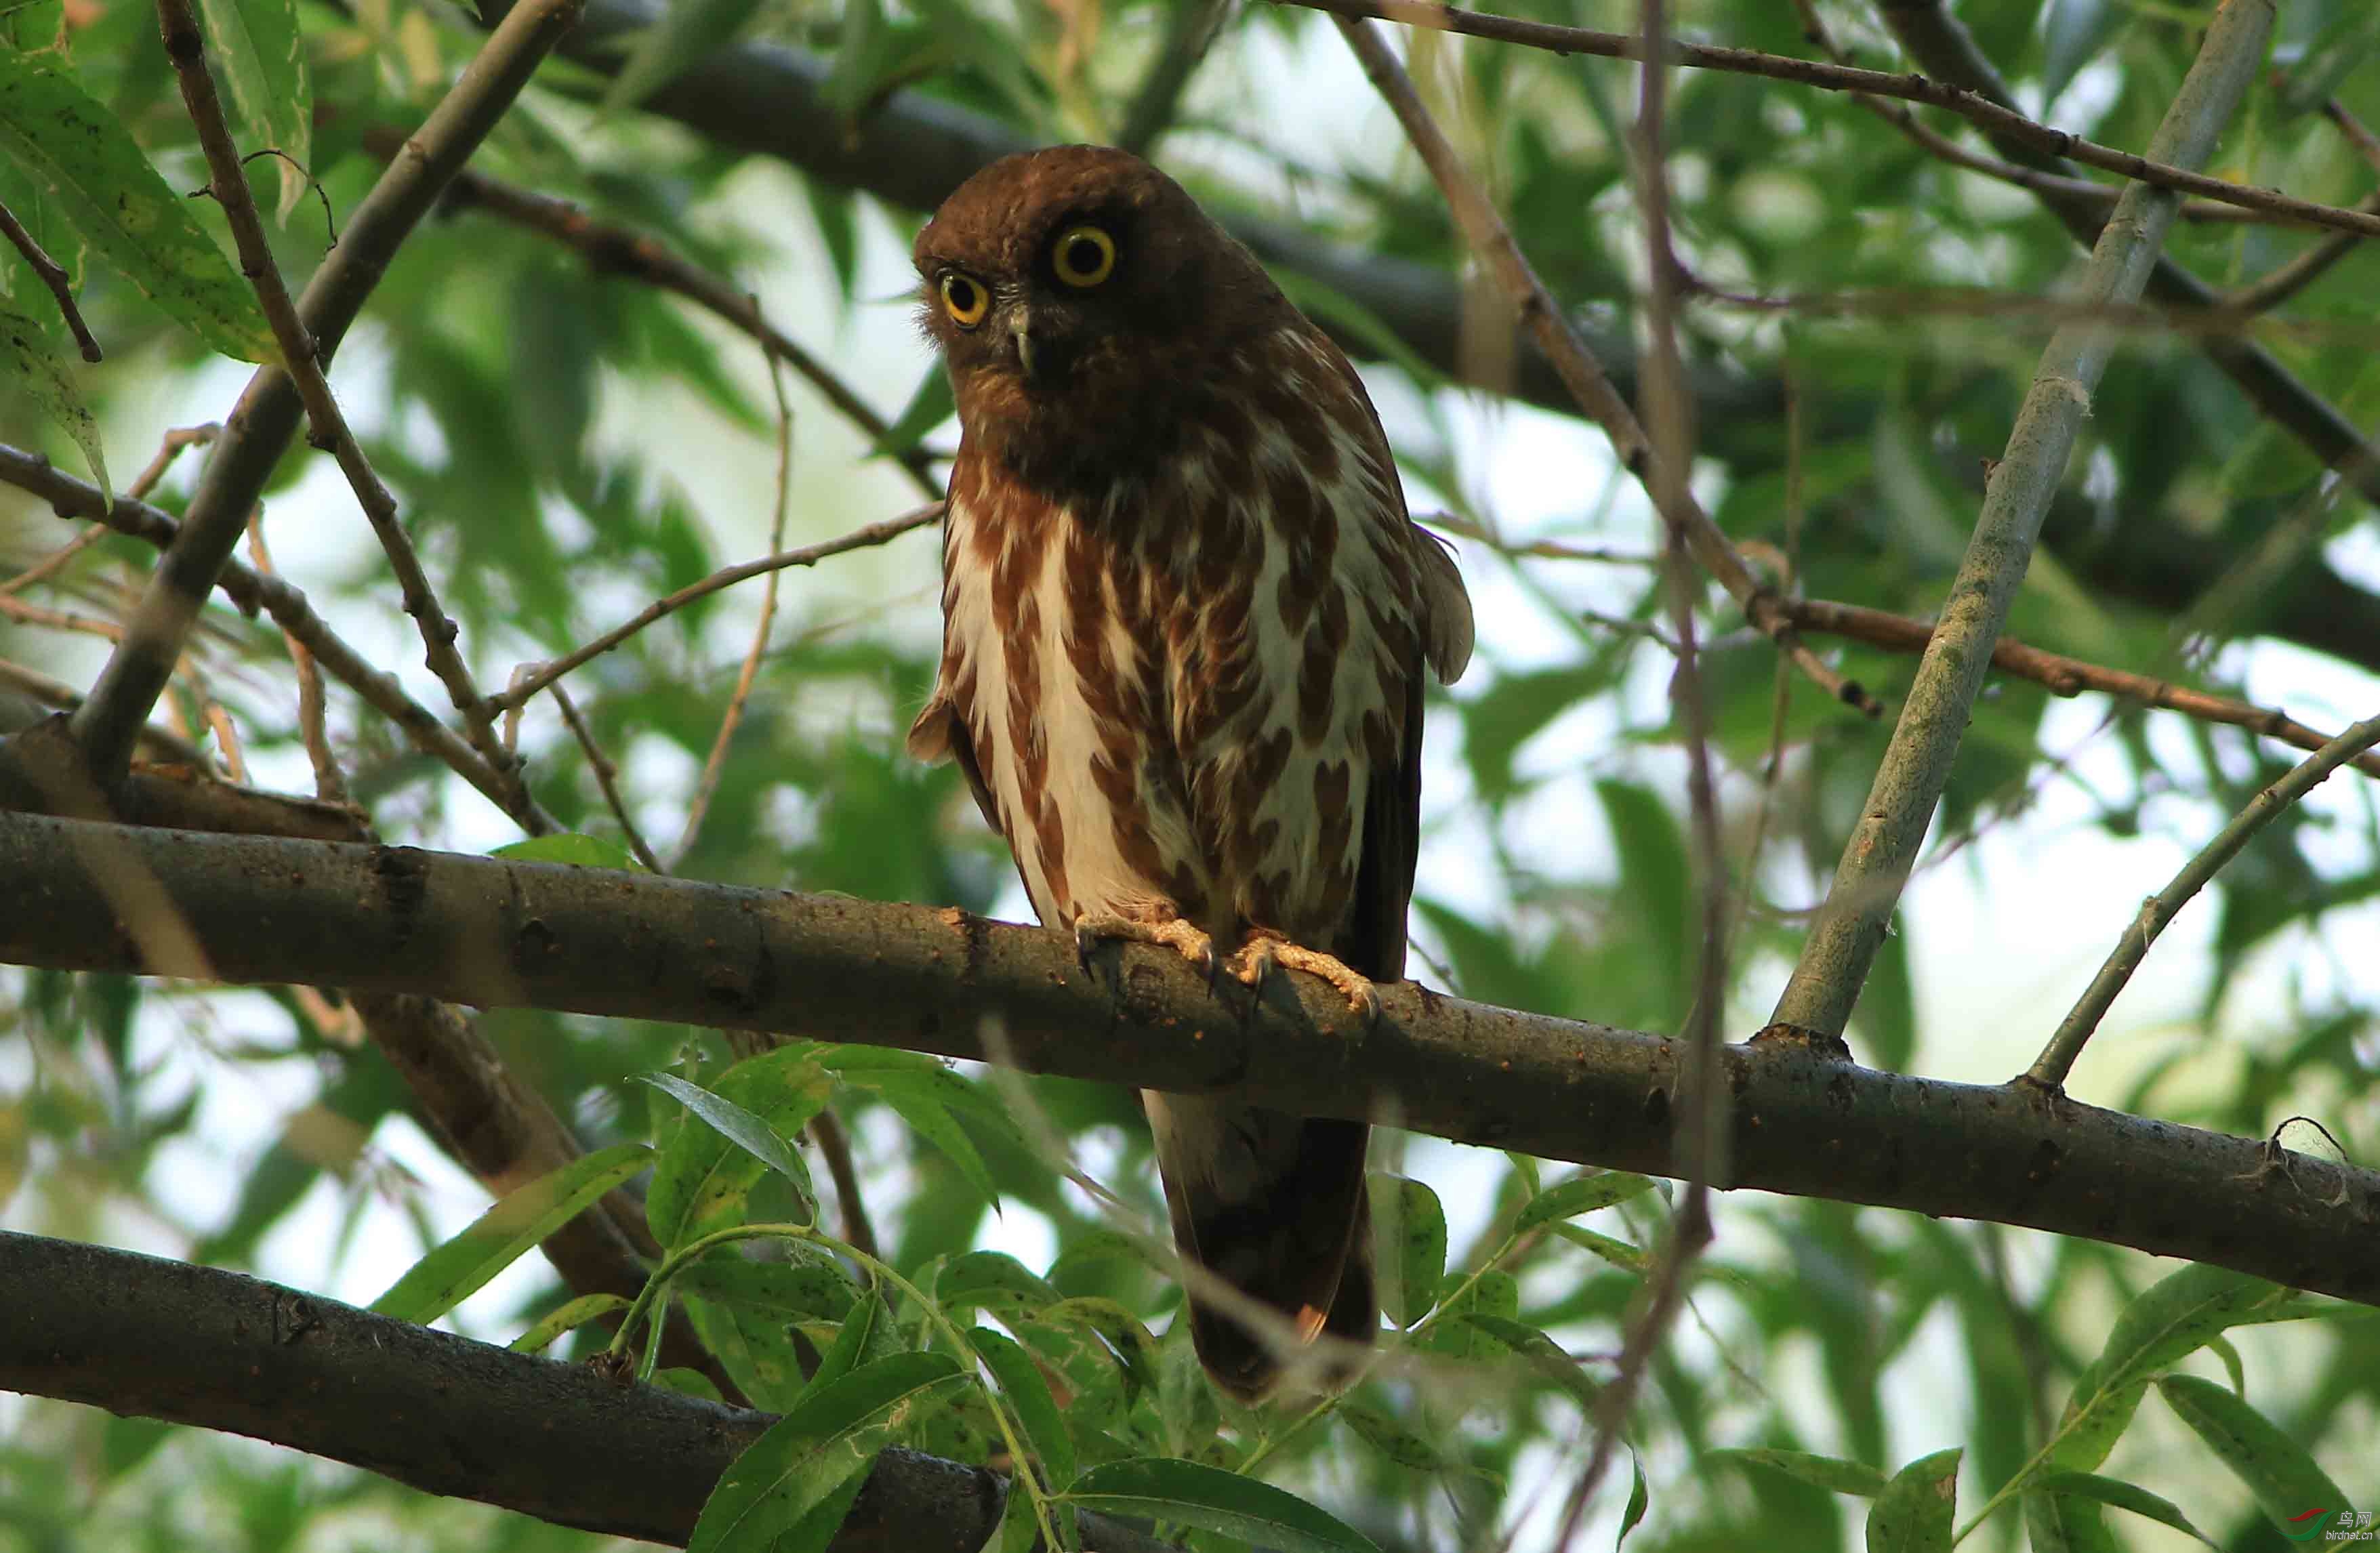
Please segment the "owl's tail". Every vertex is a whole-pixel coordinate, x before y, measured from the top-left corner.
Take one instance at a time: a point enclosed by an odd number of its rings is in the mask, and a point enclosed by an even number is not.
[[[1190,1293],[1188,1314],[1197,1356],[1218,1384],[1244,1401],[1258,1401],[1275,1389],[1287,1351],[1322,1333],[1358,1343],[1373,1342],[1378,1329],[1366,1172],[1368,1127],[1362,1122],[1306,1118],[1213,1099],[1144,1092],[1179,1251],[1285,1318],[1269,1337]]]

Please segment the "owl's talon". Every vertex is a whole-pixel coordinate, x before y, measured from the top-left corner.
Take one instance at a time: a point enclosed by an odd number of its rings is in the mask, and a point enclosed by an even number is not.
[[[1203,974],[1212,993],[1219,961],[1208,935],[1176,916],[1152,921],[1109,913],[1078,916],[1074,927],[1078,958],[1088,973],[1093,956],[1102,944],[1130,941],[1172,948]]]
[[[1362,1015],[1367,1030],[1378,1025],[1383,1008],[1376,984],[1332,955],[1307,948],[1268,932],[1252,933],[1234,958],[1232,975],[1261,996],[1265,980],[1278,969],[1302,970],[1326,979],[1347,999],[1351,1011]]]

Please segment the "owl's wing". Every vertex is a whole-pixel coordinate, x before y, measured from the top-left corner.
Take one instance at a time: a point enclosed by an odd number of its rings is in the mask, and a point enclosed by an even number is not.
[[[951,687],[957,682],[955,647],[951,638],[950,609],[946,592],[944,613],[944,644],[934,689],[907,733],[905,748],[911,757],[929,765],[953,758],[965,775],[981,814],[992,830],[1005,834],[992,794],[985,782],[970,732],[970,709],[958,705]],[[946,522],[944,535],[944,564],[946,571],[955,563],[951,537],[955,528]]]

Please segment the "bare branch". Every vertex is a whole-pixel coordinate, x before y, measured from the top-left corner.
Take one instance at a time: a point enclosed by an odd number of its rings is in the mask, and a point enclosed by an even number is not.
[[[626,275],[684,297],[754,338],[773,358],[801,373],[831,406],[875,443],[882,443],[892,427],[821,360],[766,320],[754,297],[674,252],[659,238],[594,219],[572,201],[520,188],[468,167],[455,176],[448,196],[457,207],[476,208],[577,249],[600,272]],[[944,494],[926,451],[914,447],[891,455],[928,498]],[[384,159],[394,156],[402,140],[395,132],[373,127],[365,133],[366,147]]]
[[[399,580],[401,607],[417,621],[430,667],[446,687],[474,746],[506,784],[508,812],[534,833],[540,819],[513,757],[500,745],[467,664],[455,645],[459,627],[443,611],[410,539],[398,518],[395,498],[369,463],[335,399],[311,339],[281,279],[206,61],[204,41],[192,0],[156,0],[166,53],[175,67],[186,107],[211,169],[212,194],[224,210],[243,265],[283,357],[281,365],[303,404],[315,445],[331,450]]]
[[[1917,103],[1950,110],[1990,132],[2054,157],[2065,157],[2142,182],[2315,226],[2380,237],[2380,214],[2326,205],[2272,189],[2238,185],[2153,156],[2143,157],[2037,123],[1978,92],[1916,75],[1897,75],[1739,49],[1672,42],[1665,56],[1674,64]],[[1643,44],[1629,35],[1464,11],[1429,0],[1278,0],[1344,18],[1371,18],[1553,51],[1620,59],[1642,59]]]
[[[2277,710],[2044,650],[2003,636],[1994,645],[1990,664],[2000,672],[2035,683],[2064,698],[2095,691],[2157,709],[2174,710],[2204,722],[2240,727],[2311,752],[2326,746],[2329,737]],[[1785,605],[1798,626],[1806,632],[1840,636],[1895,651],[1923,654],[1937,627],[1920,619],[1830,601],[1791,599]],[[2380,756],[2359,756],[2348,762],[2367,774],[2380,778]]]
[[[563,685],[557,681],[548,687],[568,728],[579,743],[604,799],[634,855],[650,872],[667,872],[629,815],[616,785],[617,768],[599,744]]]
[[[519,675],[502,692],[486,699],[491,712],[503,712],[519,705],[548,686],[687,603],[737,583],[793,566],[806,566],[845,552],[881,544],[904,533],[940,521],[943,504],[938,501],[893,517],[869,524],[834,539],[726,567],[653,603],[629,621],[568,654]]]
[[[245,529],[248,516],[301,418],[302,401],[285,370],[268,363],[249,380],[188,507],[180,537],[152,574],[125,643],[114,654],[73,722],[74,733],[103,787],[113,785],[127,765],[131,741],[166,682],[185,637]],[[583,0],[518,0],[398,160],[376,183],[298,300],[298,315],[320,361],[327,362],[395,253],[450,177],[509,107],[540,62],[575,24]],[[500,770],[482,759],[496,781],[497,800],[532,828],[541,822],[533,806],[520,806]]]
[[[2180,910],[2265,827],[2338,768],[2380,743],[2380,716],[2351,726],[2263,791],[2199,852],[2163,891],[2149,898],[2022,1080],[2048,1090],[2060,1089],[2085,1044],[2153,943]]]
[[[1645,432],[1592,353],[1539,282],[1492,205],[1433,120],[1395,56],[1367,27],[1342,20],[1342,30],[1445,196],[1465,237],[1486,263],[1525,328],[1556,368],[1578,406],[1606,431],[1621,461],[1646,489],[1666,521],[1682,528],[1698,563],[1725,587],[1755,625],[1829,696],[1875,717],[1882,710],[1864,689],[1834,672],[1803,645],[1778,607],[1776,592],[1755,578],[1722,531],[1694,498],[1683,481],[1665,479]]]
[[[689,804],[674,854],[675,864],[682,866],[693,850],[723,771],[726,757],[767,649],[777,609],[781,571],[773,568],[766,574],[759,612],[751,640]],[[782,551],[789,502],[793,442],[793,418],[781,373],[771,360],[769,370],[777,409],[777,462],[770,541],[771,552]]]
[[[279,577],[264,576],[231,559],[215,575],[213,582],[244,613],[264,613],[315,656],[324,671],[399,726],[416,746],[449,767],[501,808],[508,788],[475,749],[402,688],[395,679],[329,628],[302,592]],[[181,521],[157,508],[124,496],[108,504],[97,488],[56,468],[46,457],[0,444],[0,479],[45,498],[60,515],[92,519],[170,553],[182,530]]]
[[[322,673],[312,652],[285,627],[283,633],[298,683],[298,721],[302,742],[314,772],[317,797],[324,801],[343,804],[348,801],[347,786],[328,737],[326,699]],[[261,507],[251,517],[248,540],[260,576],[277,576],[262,529]]]
[[[79,311],[72,292],[70,274],[42,248],[5,203],[0,203],[0,236],[5,236],[18,249],[51,293],[78,346],[84,362],[97,363],[103,360],[103,351]]]
[[[1973,703],[2079,429],[2112,350],[2107,328],[2085,322],[2063,326],[2046,347],[2012,430],[2006,455],[1993,469],[1967,552],[1827,896],[1771,1021],[1804,1037],[1840,1038],[1887,929],[1949,773]],[[2203,162],[2258,69],[2274,13],[2270,0],[2240,0],[2216,13],[2197,57],[2150,143],[2159,161]],[[2178,201],[2168,190],[2143,184],[2130,188],[2100,236],[2079,291],[2090,302],[2131,303],[2144,286]]]

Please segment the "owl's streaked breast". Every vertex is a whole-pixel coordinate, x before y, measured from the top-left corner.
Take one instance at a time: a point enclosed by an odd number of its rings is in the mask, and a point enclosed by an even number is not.
[[[1227,942],[1253,925],[1320,944],[1336,938],[1354,903],[1365,805],[1373,771],[1393,765],[1403,739],[1404,688],[1421,670],[1408,526],[1370,419],[1302,329],[1263,341],[1236,378],[1265,386],[1257,401],[1189,431],[1168,457],[1064,499],[1040,494],[965,447],[953,478],[945,544],[946,660],[942,674],[1038,916],[1057,927],[1086,912],[1135,913],[1165,904]]]

